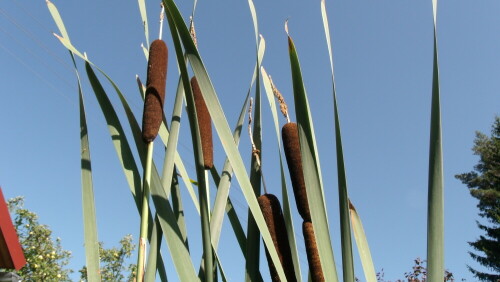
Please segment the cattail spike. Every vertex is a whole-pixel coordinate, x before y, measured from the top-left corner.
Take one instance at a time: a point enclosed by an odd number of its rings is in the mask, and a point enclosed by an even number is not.
[[[268,76],[271,86],[274,96],[277,98],[280,105],[280,110],[284,116],[287,120],[288,123],[290,123],[290,120],[288,112],[288,107],[281,93],[277,88],[274,83],[270,75],[268,75]]]
[[[204,164],[205,169],[211,169],[213,166],[213,146],[212,133],[211,120],[210,115],[202,94],[201,90],[197,81],[196,77],[192,77],[191,81],[191,85],[193,92],[194,97],[197,116],[201,139]]]
[[[308,260],[311,279],[314,282],[321,282],[325,281],[322,269],[320,260],[313,227],[312,223],[309,221],[304,221],[302,226],[303,230],[303,234],[306,248],[306,252]]]
[[[152,142],[156,138],[163,118],[163,107],[165,96],[166,79],[168,59],[168,49],[164,41],[158,39],[152,42],[150,47],[147,74],[147,78],[145,99],[143,116],[142,137],[143,141],[146,143]]]
[[[303,172],[300,148],[297,123],[286,123],[282,129],[282,135],[285,154],[288,166],[293,189],[296,203],[299,214],[302,216],[303,220],[311,221],[311,217],[309,208],[307,195]]]
[[[287,281],[291,281],[292,282],[297,281],[295,275],[294,267],[285,223],[280,203],[276,196],[272,194],[265,194],[258,197],[258,202],[264,217],[272,239],[281,263],[284,270]],[[277,271],[273,263],[266,246],[266,253],[272,281],[275,282],[280,281]]]
[[[192,16],[190,16],[190,34],[192,38],[194,44],[196,48],[198,48],[197,39],[194,23],[194,20]]]

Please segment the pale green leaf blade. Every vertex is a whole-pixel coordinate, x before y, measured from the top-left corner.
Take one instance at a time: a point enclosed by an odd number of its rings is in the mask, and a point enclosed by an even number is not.
[[[142,206],[140,199],[142,183],[141,177],[137,166],[121,123],[110,101],[98,79],[88,62],[85,63],[88,77],[97,99],[107,122],[109,132],[111,137],[121,165],[132,192],[135,200],[138,207]]]
[[[320,259],[324,276],[327,281],[338,281],[334,257],[332,247],[323,190],[317,148],[315,140],[313,124],[306,92],[304,87],[297,53],[291,37],[288,37],[288,42],[293,84],[293,88],[295,103],[295,110],[299,132],[299,139],[304,175],[312,221]]]
[[[150,242],[150,248],[147,261],[146,270],[144,274],[144,282],[150,282],[148,281],[154,282],[156,278],[156,272],[158,268],[164,262],[160,259],[161,245],[162,231],[159,225],[158,215],[156,214],[154,224],[152,230]],[[168,282],[163,266],[159,268],[164,270],[162,274],[160,273],[161,281]]]
[[[444,186],[443,167],[442,144],[441,112],[440,107],[439,73],[438,60],[438,54],[436,26],[437,0],[433,0],[434,25],[433,48],[433,70],[430,133],[429,167],[428,198],[427,246],[427,276],[429,281],[437,281],[442,279],[444,271]]]
[[[332,87],[332,94],[334,102],[335,129],[336,147],[338,184],[339,194],[340,225],[342,254],[343,278],[344,281],[355,281],[352,245],[352,239],[349,212],[349,204],[346,173],[345,168],[341,132],[339,111],[337,101],[334,74],[333,59],[330,35],[329,26],[325,4],[325,0],[322,0],[321,4],[321,8],[323,23],[328,49],[331,69]]]
[[[365,278],[367,282],[377,282],[377,275],[373,263],[370,250],[368,243],[361,220],[354,206],[350,201],[349,209],[353,232],[362,266],[364,271]]]
[[[64,24],[57,8],[53,3],[48,0],[46,0],[47,5],[50,13],[54,20],[60,32],[63,37],[68,39],[69,41],[69,36],[67,32]]]
[[[92,179],[92,173],[90,151],[88,136],[88,130],[87,126],[86,115],[80,78],[73,55],[71,54],[75,69],[78,82],[80,115],[81,143],[81,163],[82,185],[82,198],[84,229],[84,240],[87,274],[87,279],[90,281],[100,281],[101,279],[100,273],[99,244],[97,232],[97,228],[95,206]]]
[[[145,0],[138,0],[138,4],[140,12],[142,23],[144,30],[145,37],[146,41],[146,45],[149,46],[149,30],[148,25],[147,12],[146,7]],[[148,58],[147,55],[146,58]]]
[[[217,187],[217,192],[212,213],[211,224],[211,232],[212,244],[215,250],[217,251],[224,218],[229,199],[229,189],[231,185],[231,181],[233,170],[227,157],[222,170],[222,176],[220,177],[214,167],[212,170],[212,177]],[[238,146],[240,139],[241,131],[249,99],[249,91],[246,98],[240,113],[233,135],[235,144]],[[242,254],[246,255],[245,250]],[[242,239],[238,239],[239,243]],[[246,236],[243,240],[246,241]]]

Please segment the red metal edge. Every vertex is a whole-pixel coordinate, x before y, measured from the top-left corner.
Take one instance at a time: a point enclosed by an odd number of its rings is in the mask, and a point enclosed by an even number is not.
[[[0,186],[0,268],[13,269],[20,270],[26,263],[26,262],[22,248],[19,242],[17,234],[12,222],[4,196]]]

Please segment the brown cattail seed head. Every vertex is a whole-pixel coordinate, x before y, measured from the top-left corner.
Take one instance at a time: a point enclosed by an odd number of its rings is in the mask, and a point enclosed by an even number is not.
[[[201,139],[204,164],[205,169],[211,169],[213,166],[213,146],[212,133],[211,120],[210,115],[202,94],[201,90],[197,81],[196,77],[192,77],[191,81],[191,85],[193,92],[194,99]]]
[[[311,221],[310,211],[309,209],[303,172],[298,131],[297,123],[288,123],[283,126],[282,131],[283,144],[288,166],[293,189],[296,203],[299,213],[305,221]]]
[[[153,141],[157,135],[162,121],[163,113],[163,107],[165,96],[166,79],[168,59],[168,50],[164,41],[158,39],[152,42],[150,47],[147,74],[147,78],[145,99],[143,115],[142,136],[144,142],[148,143]]]
[[[322,269],[320,260],[313,227],[312,223],[309,221],[304,221],[302,226],[303,230],[303,234],[305,243],[307,256],[309,265],[309,269],[312,282],[321,282],[325,281]]]
[[[276,196],[272,194],[265,194],[258,197],[258,202],[262,212],[278,255],[288,281],[297,281],[295,275],[294,267],[285,223],[280,203]],[[280,281],[280,280],[275,267],[273,263],[266,246],[266,254],[270,271],[272,282]]]

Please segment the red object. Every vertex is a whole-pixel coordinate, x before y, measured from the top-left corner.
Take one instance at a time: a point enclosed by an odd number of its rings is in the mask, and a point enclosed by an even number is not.
[[[14,269],[18,270],[22,268],[26,263],[26,262],[22,248],[19,242],[17,234],[12,222],[8,209],[7,204],[4,198],[1,188],[0,189],[0,268],[10,269]]]

